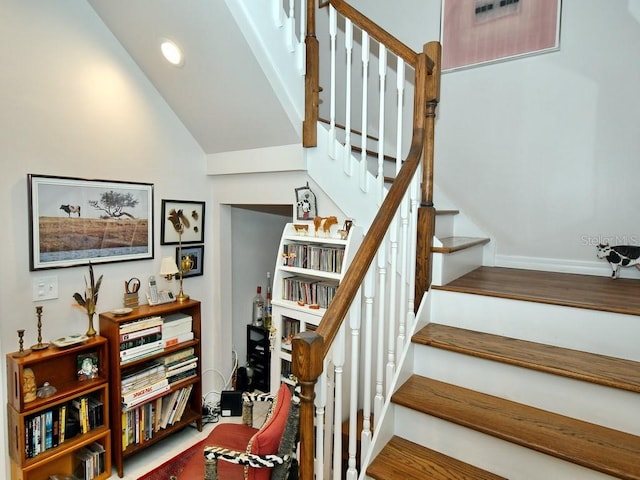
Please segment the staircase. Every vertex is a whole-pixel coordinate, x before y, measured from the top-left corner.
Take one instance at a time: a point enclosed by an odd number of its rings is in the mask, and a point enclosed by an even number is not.
[[[543,479],[640,478],[640,417],[637,413],[640,390],[640,299],[637,294],[640,282],[628,280],[618,283],[607,278],[487,267],[482,267],[446,285],[434,287],[429,296],[429,310],[422,313],[428,323],[412,337],[412,350],[406,361],[413,366],[393,394],[387,416],[386,441],[365,472],[372,479],[479,479],[488,478]]]
[[[316,456],[308,463],[302,454],[301,478],[436,479],[640,479],[640,416],[637,408],[640,390],[640,283],[626,280],[485,267],[493,264],[490,238],[435,189],[433,203],[437,208],[432,248],[432,288],[422,299],[413,297],[412,279],[403,275],[415,262],[403,245],[415,245],[417,210],[431,201],[418,195],[419,175],[415,177],[374,260],[353,262],[366,274],[358,299],[347,320],[342,315],[352,300],[345,300],[346,307],[324,319],[344,324],[332,346],[333,373],[325,371],[315,395],[313,411],[303,401],[302,449]],[[364,112],[360,126],[349,123],[360,115],[350,111],[352,103],[339,86],[352,83],[349,67],[336,67],[349,81],[333,81],[334,74],[322,76],[321,87],[313,85],[313,96],[323,89],[323,102],[307,98],[308,104],[329,106],[329,126],[317,125],[317,147],[305,150],[309,176],[355,221],[371,232],[381,202],[391,196],[383,186],[388,169],[383,165],[393,139],[369,144],[370,132],[384,139],[385,122],[368,119]],[[226,0],[234,14],[294,121],[301,121],[301,75],[310,52],[303,52],[305,30],[304,2]],[[386,49],[367,56],[367,48],[354,42],[351,21],[372,34],[398,56],[397,72],[425,70],[412,60],[414,55],[341,1],[330,3],[350,20],[337,23],[333,9],[328,16],[330,44],[340,44],[348,59],[362,57],[362,70],[375,72],[375,58],[386,58]],[[304,360],[323,358],[316,341],[311,341],[299,357]],[[384,67],[370,83],[394,85]],[[325,387],[350,369],[352,383],[335,381],[333,393]],[[335,110],[336,98],[346,97],[344,119]],[[360,159],[351,147],[359,143],[351,133],[353,128],[361,132]],[[398,96],[415,94],[400,86],[405,74],[398,74]],[[377,150],[378,161],[373,167],[366,158],[369,149]],[[414,119],[425,117],[424,103],[418,102]],[[392,157],[408,162],[405,145]],[[287,49],[278,48],[277,34],[285,33]],[[348,467],[341,472],[343,448],[349,454]],[[439,86],[426,89],[437,101]],[[349,435],[332,435],[344,424]],[[369,46],[369,37],[360,33],[360,43]],[[354,460],[359,445],[366,457]],[[259,20],[275,19],[277,28]],[[355,422],[361,408],[364,421]],[[323,335],[329,345],[334,335]],[[414,316],[414,301],[421,304]],[[366,81],[358,91],[367,92]],[[345,133],[336,132],[342,123]],[[331,453],[339,458],[332,464]]]

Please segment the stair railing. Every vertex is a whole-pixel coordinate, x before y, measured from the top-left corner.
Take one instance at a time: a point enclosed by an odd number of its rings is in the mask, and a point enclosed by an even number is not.
[[[362,146],[366,146],[368,125],[367,106],[369,38],[378,43],[380,96],[378,103],[378,162],[374,169],[377,183],[380,187],[380,207],[317,330],[300,333],[293,341],[292,356],[293,371],[301,387],[301,404],[300,479],[307,480],[328,477],[354,479],[358,476],[356,453],[356,417],[359,404],[364,403],[361,454],[363,459],[370,445],[371,425],[370,396],[374,396],[374,418],[378,421],[382,406],[390,394],[390,386],[397,367],[396,357],[404,345],[410,313],[397,320],[393,312],[406,310],[395,305],[407,302],[410,310],[416,309],[415,298],[419,300],[429,287],[431,244],[434,232],[433,171],[435,111],[439,101],[440,77],[440,45],[436,42],[426,43],[422,52],[415,52],[342,0],[329,0],[330,8],[329,32],[331,56],[329,150],[331,156],[336,142],[335,87],[335,43],[338,14],[344,22],[345,42],[347,50],[347,79],[344,149],[345,172],[351,174],[351,141],[350,58],[353,40],[351,29],[355,26],[361,30],[363,69],[361,132]],[[405,65],[414,70],[412,136],[406,156],[402,154],[402,114],[398,113],[396,138],[397,148],[396,175],[388,192],[383,184],[385,136],[384,86],[388,52],[396,56],[398,85],[403,82]],[[316,33],[315,0],[307,0],[306,13],[298,17],[306,19],[305,37],[305,117],[303,123],[303,145],[316,146],[321,91],[320,46]],[[341,425],[344,405],[348,405],[349,442],[346,478],[342,471]],[[360,163],[363,190],[367,188],[365,179],[371,176],[367,168],[366,148],[362,148]],[[349,369],[349,385],[344,393],[342,387],[344,370]],[[399,232],[401,239],[402,260],[396,265]],[[408,283],[413,291],[394,296],[397,288],[406,290]],[[346,322],[353,340],[347,349]],[[367,351],[363,353],[364,361],[360,363],[359,347],[362,343]],[[407,251],[416,252],[413,261],[406,262]],[[398,88],[398,106],[402,103],[402,89]],[[347,350],[351,358],[352,364],[346,365]],[[372,323],[376,307],[377,326]],[[375,365],[375,387],[371,372]],[[332,427],[324,431],[325,420]],[[363,341],[360,337],[361,331],[367,336]]]

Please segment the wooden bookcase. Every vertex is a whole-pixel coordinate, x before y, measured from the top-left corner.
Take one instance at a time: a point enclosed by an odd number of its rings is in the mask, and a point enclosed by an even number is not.
[[[103,462],[104,472],[93,477],[97,480],[103,480],[111,477],[111,444],[109,392],[109,368],[107,340],[99,335],[81,344],[60,348],[52,346],[43,350],[34,351],[23,357],[6,356],[7,374],[9,448],[12,480],[48,480],[50,474],[73,474],[78,462],[76,457],[83,448],[97,443],[104,449]],[[72,428],[70,417],[74,401],[90,397],[102,405],[101,421],[96,422],[85,434],[80,431],[71,437],[78,424]],[[33,371],[38,389],[46,382],[56,388],[56,393],[46,398],[38,398],[29,402],[24,402],[23,377],[26,368]],[[98,372],[93,379],[78,380],[78,355],[94,354],[98,361]],[[35,431],[38,422],[43,422],[49,417],[50,429]],[[65,424],[65,438],[61,441],[61,423]],[[68,420],[62,422],[63,415]]]
[[[298,332],[315,329],[320,323],[330,299],[326,297],[326,293],[337,288],[362,241],[362,229],[357,226],[352,226],[346,239],[340,238],[337,232],[337,225],[328,237],[320,232],[315,237],[312,224],[306,234],[299,234],[291,223],[286,225],[281,238],[274,276],[272,307],[272,322],[276,331],[273,337],[273,353],[271,357],[271,388],[276,390],[282,381],[294,385],[295,379],[291,374],[291,348],[289,340]],[[316,297],[310,295],[315,288]]]
[[[154,306],[144,305],[133,309],[131,313],[125,316],[117,316],[110,312],[101,313],[99,317],[100,333],[109,340],[110,403],[113,414],[111,420],[111,429],[114,433],[112,442],[113,450],[113,462],[120,478],[124,475],[124,459],[167,437],[190,424],[195,423],[199,431],[202,431],[202,395],[201,372],[201,315],[200,302],[192,299],[181,303],[175,302]],[[141,369],[153,361],[187,348],[193,348],[197,359],[196,376],[172,383],[169,391],[162,394],[162,398],[191,385],[190,394],[183,414],[180,420],[150,433],[147,439],[141,435],[136,443],[130,444],[123,439],[123,429],[127,429],[126,416],[122,413],[122,374],[129,374]],[[168,347],[147,356],[121,364],[119,347],[120,343],[120,327],[128,323],[155,316],[165,317],[177,313],[183,313],[192,316],[193,339]],[[157,402],[155,398],[149,400],[146,404]],[[135,407],[143,407],[144,403]]]

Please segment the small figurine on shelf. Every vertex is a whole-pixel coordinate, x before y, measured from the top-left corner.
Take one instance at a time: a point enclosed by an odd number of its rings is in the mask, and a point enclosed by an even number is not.
[[[37,391],[35,375],[31,368],[25,368],[23,371],[23,399],[24,403],[31,402],[37,398]]]
[[[44,382],[43,386],[37,389],[37,397],[40,398],[45,398],[49,397],[53,395],[57,392],[57,389],[48,382]]]
[[[316,216],[313,220],[315,231],[315,236],[318,237],[318,232],[321,228],[325,236],[330,236],[330,230],[333,225],[337,225],[338,221],[336,216],[322,217]]]

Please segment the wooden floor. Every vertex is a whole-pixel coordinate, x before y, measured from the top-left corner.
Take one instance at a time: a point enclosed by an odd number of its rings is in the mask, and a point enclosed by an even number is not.
[[[640,280],[630,279],[613,279],[609,277],[548,272],[497,267],[481,267],[444,286],[433,286],[437,289],[530,301],[635,315],[640,315]]]

